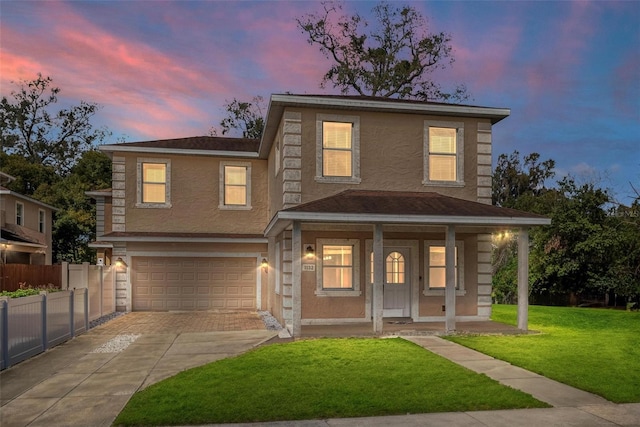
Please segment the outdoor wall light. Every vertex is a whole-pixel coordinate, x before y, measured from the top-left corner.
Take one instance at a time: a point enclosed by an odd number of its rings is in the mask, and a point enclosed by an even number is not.
[[[306,249],[305,250],[306,257],[310,259],[314,257],[315,253],[315,251],[313,245],[307,245]]]
[[[261,262],[261,267],[266,270],[268,267],[268,262],[266,258],[263,258]]]
[[[127,263],[121,258],[123,257],[118,257],[116,260],[115,265],[118,267],[128,267]]]

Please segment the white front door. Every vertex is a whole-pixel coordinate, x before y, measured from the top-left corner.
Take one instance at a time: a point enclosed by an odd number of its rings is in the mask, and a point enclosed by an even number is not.
[[[384,254],[383,317],[410,317],[410,271],[410,249],[405,247],[385,247]]]

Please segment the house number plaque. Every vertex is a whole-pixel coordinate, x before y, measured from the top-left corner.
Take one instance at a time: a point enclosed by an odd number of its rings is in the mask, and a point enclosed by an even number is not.
[[[315,271],[315,264],[302,264],[302,271]]]

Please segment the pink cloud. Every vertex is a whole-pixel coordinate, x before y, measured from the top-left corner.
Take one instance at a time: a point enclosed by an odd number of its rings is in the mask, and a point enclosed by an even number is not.
[[[61,97],[80,99],[98,103],[106,107],[101,113],[116,118],[115,127],[137,131],[145,128],[144,134],[154,137],[162,137],[159,127],[132,124],[126,117],[139,117],[142,123],[158,122],[172,124],[176,128],[182,128],[187,116],[189,121],[202,121],[202,129],[196,134],[204,134],[208,130],[211,113],[201,107],[212,95],[220,96],[220,104],[224,97],[231,95],[232,74],[225,69],[220,73],[205,72],[180,59],[179,55],[169,55],[144,43],[128,40],[113,32],[108,32],[86,20],[65,4],[51,3],[51,8],[37,10],[40,14],[33,18],[42,20],[52,18],[44,14],[57,15],[54,21],[65,23],[48,29],[48,34],[42,32],[39,40],[35,42],[21,34],[20,30],[3,25],[2,66],[2,82],[4,87],[11,80],[34,79],[37,72],[54,77],[54,84],[62,89]],[[220,63],[225,64],[224,57],[212,53],[212,57],[221,59]],[[112,129],[116,134],[122,129]]]

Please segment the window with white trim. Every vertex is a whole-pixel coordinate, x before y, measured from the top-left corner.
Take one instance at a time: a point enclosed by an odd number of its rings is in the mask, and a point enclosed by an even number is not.
[[[136,207],[141,208],[171,208],[171,160],[167,159],[143,158],[137,158],[137,196]]]
[[[24,204],[20,202],[16,202],[16,217],[15,219],[16,225],[23,226],[24,226],[24,219],[25,221],[24,214],[25,216],[24,208]]]
[[[316,295],[323,296],[357,296],[361,294],[360,289],[360,252],[359,247],[360,243],[358,239],[318,239],[316,247],[318,248],[317,255],[317,284]]]
[[[429,185],[461,186],[464,185],[464,128],[462,122],[425,121],[424,128],[424,176],[423,185]]]
[[[319,114],[316,117],[316,181],[330,183],[360,183],[360,176],[359,117],[354,116]]]
[[[45,233],[46,229],[46,214],[44,210],[40,209],[39,211],[38,218],[38,231],[41,233]]]
[[[251,209],[251,163],[247,162],[220,162],[220,200],[219,209]]]
[[[446,264],[445,241],[425,241],[425,277],[426,275],[424,295],[444,295],[444,291],[446,286]],[[465,295],[464,286],[464,241],[455,241],[455,273],[456,295]]]

